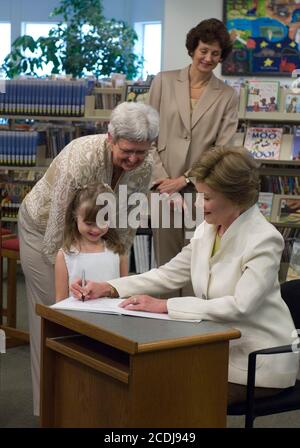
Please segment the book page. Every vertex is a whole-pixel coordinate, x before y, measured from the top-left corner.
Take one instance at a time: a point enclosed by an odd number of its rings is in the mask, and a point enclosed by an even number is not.
[[[73,297],[68,297],[68,298],[54,304],[51,308],[62,310],[79,311],[109,314],[127,315],[131,316],[149,318],[173,321],[195,322],[199,322],[202,320],[194,320],[174,319],[170,318],[167,313],[154,313],[141,311],[127,310],[118,306],[124,299],[120,299],[102,298],[91,300],[82,301]]]

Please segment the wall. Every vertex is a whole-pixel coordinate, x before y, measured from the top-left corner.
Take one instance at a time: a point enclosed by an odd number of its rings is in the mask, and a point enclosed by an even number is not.
[[[222,0],[165,0],[164,24],[163,33],[163,49],[162,70],[170,70],[182,67],[190,63],[190,58],[185,47],[185,39],[188,31],[202,20],[213,17],[222,19]],[[215,72],[219,75],[219,67]]]
[[[49,15],[55,7],[59,6],[59,0],[45,0],[41,1],[33,0],[0,0],[0,21],[10,21],[12,25],[12,42],[20,35],[21,23],[25,21],[53,22],[57,22],[60,17],[49,18]],[[136,21],[151,21],[162,20],[164,9],[164,0],[102,0],[104,11],[104,15],[108,18],[114,18],[118,20],[123,20],[132,24]]]
[[[30,22],[35,21],[46,22],[57,21],[57,18],[50,19],[49,16],[50,12],[58,5],[58,0],[37,1],[35,0],[0,0],[0,20],[7,20],[11,22],[11,33],[12,33],[11,37],[12,43],[20,34],[21,26],[21,22],[26,21]]]
[[[164,8],[165,0],[132,0],[131,5],[131,23],[143,21],[163,21],[164,17]]]
[[[183,67],[190,63],[190,58],[187,53],[185,46],[186,33],[194,26],[202,20],[214,17],[223,20],[223,0],[185,0],[184,2],[180,0],[165,0],[164,24],[163,29],[162,70],[170,70]],[[290,77],[278,77],[281,83],[288,85],[292,82]],[[234,77],[221,77],[221,66],[219,65],[215,70],[216,75],[223,79],[234,79]],[[260,80],[274,80],[274,77],[259,77]]]

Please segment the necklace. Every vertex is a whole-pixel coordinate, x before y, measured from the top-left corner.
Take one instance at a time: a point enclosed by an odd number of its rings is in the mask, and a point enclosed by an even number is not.
[[[193,90],[199,90],[203,88],[208,84],[209,80],[208,78],[207,80],[195,83],[193,86],[191,82],[190,88]]]
[[[198,79],[199,73],[193,69],[191,65],[189,68],[189,79],[190,89],[193,90],[200,90],[204,88],[207,85],[211,78],[211,74],[209,74],[208,78],[203,79],[205,80]]]

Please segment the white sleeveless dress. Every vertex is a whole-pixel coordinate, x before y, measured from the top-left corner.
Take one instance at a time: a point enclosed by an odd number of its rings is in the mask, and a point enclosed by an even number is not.
[[[77,278],[81,278],[83,269],[85,272],[85,279],[100,282],[109,280],[120,277],[120,258],[118,254],[113,252],[105,247],[104,252],[88,253],[82,253],[73,248],[71,253],[67,253],[61,249],[64,255],[69,277],[69,284]]]

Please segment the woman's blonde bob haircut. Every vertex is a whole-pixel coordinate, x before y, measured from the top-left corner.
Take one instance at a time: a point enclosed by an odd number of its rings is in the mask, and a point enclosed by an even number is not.
[[[202,155],[200,159],[195,165],[191,171],[190,176],[195,177],[197,182],[204,183],[213,190],[220,192],[228,199],[232,202],[239,205],[245,210],[249,208],[257,202],[260,188],[260,182],[258,169],[259,165],[248,151],[243,147],[212,147]]]

